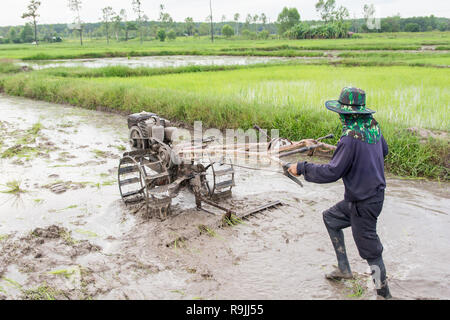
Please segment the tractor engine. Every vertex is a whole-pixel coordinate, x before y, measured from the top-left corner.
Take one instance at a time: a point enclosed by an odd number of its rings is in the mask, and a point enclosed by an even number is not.
[[[233,166],[224,160],[219,162],[213,162],[209,159],[193,159],[189,161],[181,161],[177,154],[173,149],[177,131],[177,127],[171,127],[169,121],[153,113],[147,112],[142,112],[128,116],[129,139],[132,151],[124,153],[120,161],[118,171],[118,180],[119,190],[125,204],[140,204],[146,207],[147,216],[165,219],[170,215],[171,200],[178,195],[181,188],[187,187],[195,194],[197,207],[201,209],[201,203],[205,202],[222,210],[230,211],[216,204],[213,199],[231,197],[231,190],[234,186],[234,173]],[[203,141],[202,146],[206,146],[210,141]]]
[[[139,113],[128,115],[129,141],[133,150],[143,150],[151,148],[153,145],[162,143],[171,146],[177,129],[176,127],[170,127],[170,121],[160,117],[154,113],[146,112]]]

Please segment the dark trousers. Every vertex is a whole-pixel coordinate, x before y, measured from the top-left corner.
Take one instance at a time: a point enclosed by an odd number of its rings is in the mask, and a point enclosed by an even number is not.
[[[351,226],[353,237],[361,257],[366,260],[372,260],[381,257],[383,251],[383,247],[377,234],[376,227],[378,218],[382,210],[384,201],[384,190],[380,190],[375,196],[363,201],[355,202],[341,201],[323,213],[323,219],[328,228],[338,231]]]

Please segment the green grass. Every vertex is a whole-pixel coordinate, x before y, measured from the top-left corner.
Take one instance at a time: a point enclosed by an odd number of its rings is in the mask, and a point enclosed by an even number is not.
[[[66,103],[92,109],[102,106],[118,111],[139,112],[144,108],[172,119],[182,120],[191,124],[197,120],[203,121],[204,127],[227,128],[250,128],[256,123],[267,129],[278,128],[281,136],[296,139],[316,137],[332,132],[339,136],[340,128],[338,117],[324,108],[324,102],[328,99],[336,99],[342,87],[352,85],[364,88],[368,95],[368,106],[377,111],[376,117],[381,124],[383,132],[392,148],[387,163],[390,173],[414,177],[419,176],[449,178],[445,162],[448,156],[448,144],[431,140],[425,143],[405,130],[408,126],[450,131],[450,118],[441,115],[449,114],[450,88],[450,69],[400,67],[346,67],[295,65],[288,65],[209,72],[187,73],[125,78],[114,77],[94,78],[65,78],[52,76],[37,72],[9,76],[0,83],[0,88],[8,94],[21,96],[58,103]]]
[[[352,85],[364,88],[368,94],[368,105],[378,111],[377,117],[384,122],[397,123],[402,126],[415,126],[424,128],[450,130],[450,118],[440,116],[449,112],[450,91],[449,70],[399,67],[374,67],[352,68],[321,66],[277,66],[210,73],[184,74],[121,79],[111,78],[87,79],[70,82],[76,85],[92,87],[95,91],[104,89],[105,105],[132,110],[136,108],[133,103],[153,106],[152,109],[173,118],[185,119],[189,122],[200,119],[207,125],[221,128],[236,127],[251,127],[255,121],[272,127],[282,115],[288,121],[279,123],[278,127],[288,136],[302,138],[318,132],[310,132],[311,127],[316,127],[318,123],[308,123],[305,118],[317,116],[338,124],[336,116],[324,109],[324,101],[337,98],[342,87]],[[133,88],[141,92],[140,96],[144,101],[135,101]],[[429,112],[430,105],[437,105],[433,112]],[[303,129],[299,131],[295,124],[300,122]],[[164,101],[162,95],[170,101]],[[292,129],[288,125],[295,125]]]
[[[341,52],[337,56],[344,59],[343,64],[350,65],[399,65],[422,66],[450,66],[450,53],[428,52],[417,52],[413,53],[407,52]]]
[[[13,61],[8,59],[0,59],[0,74],[9,74],[16,73],[22,71],[21,67],[15,64],[13,64]]]
[[[294,62],[280,62],[276,63],[272,62],[267,64],[262,63],[249,65],[207,65],[203,66],[199,65],[194,65],[178,67],[169,67],[155,68],[143,67],[133,68],[126,66],[111,66],[98,68],[76,67],[63,67],[51,68],[38,71],[40,73],[50,76],[64,77],[83,78],[117,77],[125,78],[132,77],[138,77],[153,76],[169,74],[194,73],[205,72],[211,72],[231,70],[256,68],[260,68],[268,66],[280,65],[297,64]]]
[[[142,45],[136,40],[125,42],[111,42],[109,46],[102,40],[85,41],[84,46],[80,46],[78,41],[66,41],[62,43],[47,44],[42,43],[38,46],[19,44],[10,44],[0,45],[0,58],[37,60],[60,59],[87,58],[118,57],[160,55],[210,55],[214,54],[237,55],[273,55],[284,56],[309,55],[300,51],[324,50],[418,50],[424,45],[434,45],[446,48],[450,43],[449,36],[450,32],[428,32],[426,33],[399,33],[365,34],[359,39],[281,40],[250,40],[234,39],[228,40],[219,38],[212,44],[207,37],[197,38],[180,38],[175,41],[162,42],[158,41],[147,41]]]

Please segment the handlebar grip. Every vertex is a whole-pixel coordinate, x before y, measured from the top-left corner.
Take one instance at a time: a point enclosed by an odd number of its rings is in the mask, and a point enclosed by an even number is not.
[[[291,163],[287,163],[283,165],[283,167],[284,175],[290,179],[301,187],[303,188],[303,185],[301,181],[290,173],[289,170],[288,170],[291,165]]]

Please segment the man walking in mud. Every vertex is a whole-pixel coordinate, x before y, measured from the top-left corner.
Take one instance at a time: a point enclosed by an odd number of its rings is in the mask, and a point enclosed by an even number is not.
[[[343,229],[348,227],[352,228],[353,237],[361,257],[367,261],[372,271],[372,277],[376,286],[378,295],[386,299],[391,298],[386,278],[386,271],[382,256],[383,248],[376,230],[377,220],[382,210],[386,184],[384,172],[384,159],[388,153],[388,147],[377,122],[371,114],[376,113],[366,107],[366,102],[365,92],[360,89],[347,87],[342,90],[339,101],[326,101],[326,108],[339,114],[343,127],[343,133],[332,159],[329,164],[321,165],[305,162],[301,162],[290,166],[289,170],[292,175],[303,175],[306,181],[322,184],[334,182],[342,178],[345,186],[345,195],[343,200],[323,213],[323,218],[337,256],[338,268],[325,276],[328,280],[336,280],[353,278],[345,247]]]

